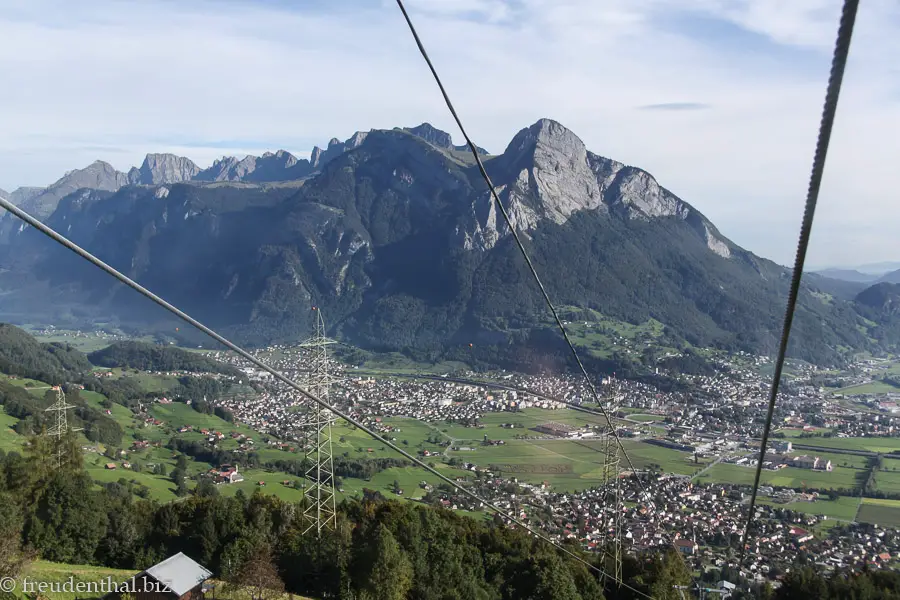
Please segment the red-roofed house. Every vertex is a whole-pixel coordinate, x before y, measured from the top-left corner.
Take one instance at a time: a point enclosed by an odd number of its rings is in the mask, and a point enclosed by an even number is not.
[[[682,553],[686,555],[692,555],[696,553],[698,549],[698,545],[694,541],[685,539],[677,539],[673,541],[677,550]]]
[[[790,533],[795,543],[803,543],[809,540],[813,539],[814,536],[809,532],[803,529],[795,527],[790,528]]]

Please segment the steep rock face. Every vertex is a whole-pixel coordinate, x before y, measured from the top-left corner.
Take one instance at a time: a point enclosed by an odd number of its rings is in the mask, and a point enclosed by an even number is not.
[[[649,173],[633,167],[624,167],[616,175],[607,192],[607,200],[611,206],[624,210],[631,219],[640,218],[646,219],[657,217],[674,216],[681,219],[688,218],[688,209],[686,205],[673,195],[661,187]]]
[[[147,154],[140,168],[132,168],[128,174],[128,183],[133,184],[153,185],[191,181],[200,171],[199,167],[187,158],[167,153],[162,154]]]
[[[506,189],[510,204],[521,203],[535,211],[542,218],[549,219],[558,224],[562,224],[575,212],[581,210],[594,210],[602,207],[602,195],[597,179],[588,161],[587,149],[576,135],[555,121],[543,119],[516,135],[502,156],[508,161],[506,167],[517,174],[512,189]]]
[[[313,168],[309,161],[305,159],[300,160],[285,150],[279,150],[274,153],[264,153],[261,157],[249,156],[239,160],[234,157],[226,157],[215,161],[211,167],[202,171],[194,177],[194,181],[224,181],[269,182],[287,181],[306,177],[313,172]]]
[[[723,258],[731,257],[730,245],[703,216],[663,187],[647,172],[591,153],[574,133],[555,121],[543,119],[515,136],[503,154],[490,162],[490,174],[516,228],[527,231],[534,228],[541,219],[549,219],[558,224],[564,224],[575,212],[587,210],[613,211],[628,218],[646,221],[659,218],[672,217],[687,222],[711,251]],[[489,249],[508,231],[488,193],[477,201],[473,233],[459,237],[466,247]]]
[[[311,152],[310,163],[313,169],[317,170],[323,168],[325,164],[344,153],[360,146],[365,140],[368,134],[365,132],[357,132],[343,143],[336,138],[332,138],[324,151],[316,145]]]

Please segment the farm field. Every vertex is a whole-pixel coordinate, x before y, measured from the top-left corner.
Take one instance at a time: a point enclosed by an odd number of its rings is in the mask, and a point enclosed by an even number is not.
[[[857,517],[857,521],[876,524],[887,527],[900,527],[900,501],[864,498]]]
[[[19,420],[4,413],[3,407],[0,407],[0,450],[6,451],[19,450],[22,444],[23,438],[11,429]]]
[[[806,438],[796,439],[805,433],[815,433],[824,434],[832,431],[831,429],[823,428],[813,428],[813,432],[805,431],[803,429],[788,427],[777,429],[777,433],[783,434],[785,438],[793,439],[797,443],[805,443]]]
[[[177,377],[138,371],[137,370],[116,368],[112,369],[106,369],[98,368],[98,370],[110,372],[112,379],[118,379],[126,376],[136,380],[145,391],[163,394],[168,391],[178,383]]]
[[[887,493],[900,493],[900,472],[888,472],[881,470],[875,473],[875,482],[877,490]]]
[[[35,396],[38,397],[43,397],[46,392],[51,386],[44,382],[39,381],[26,378],[12,378],[4,374],[0,374],[0,378],[1,378],[10,384],[27,390]]]
[[[628,420],[640,422],[651,422],[660,421],[664,420],[664,417],[660,415],[644,414],[633,414],[628,417],[627,421]]]
[[[872,382],[835,390],[836,393],[847,395],[878,394],[896,392],[900,391],[900,389],[892,385],[879,381],[872,381]]]
[[[788,467],[777,471],[763,470],[761,478],[761,484],[766,485],[799,489],[805,484],[808,488],[837,489],[841,488],[852,489],[858,485],[856,476],[861,470],[841,467],[835,467],[832,472],[816,471],[792,467]],[[702,483],[725,482],[737,484],[752,485],[754,480],[755,468],[730,464],[717,464],[699,478],[698,482]]]
[[[900,472],[900,459],[884,458],[881,471],[896,471]]]
[[[813,437],[801,440],[797,440],[798,443],[826,448],[831,448],[885,453],[896,452],[900,452],[900,438],[882,437],[850,437],[846,438],[830,437]]]
[[[774,502],[768,498],[758,498],[759,504],[765,504],[808,514],[823,515],[831,519],[842,521],[851,521],[855,518],[859,502],[859,498],[848,496],[840,496],[837,500],[819,499],[813,502],[797,501],[784,504]]]
[[[537,436],[542,435],[530,430],[536,426],[550,421],[576,427],[606,425],[606,419],[600,414],[592,414],[569,409],[546,410],[537,408],[529,408],[518,412],[488,413],[481,419],[481,423],[487,428],[494,426],[499,427],[503,423],[523,424],[525,431],[519,430],[523,435]]]
[[[55,330],[53,334],[39,334],[35,331],[25,327],[39,342],[46,343],[58,343],[67,344],[85,353],[89,353],[109,346],[114,340],[107,337],[102,337],[94,334],[65,330]],[[141,339],[141,341],[152,341],[151,337]]]
[[[540,440],[511,440],[500,446],[478,446],[470,451],[452,452],[452,456],[481,465],[495,465],[501,472],[514,473],[521,480],[534,483],[548,482],[555,490],[566,491],[579,490],[601,483],[604,477],[604,453],[601,441],[560,439],[544,439]],[[646,468],[652,465],[659,465],[663,471],[690,475],[702,467],[703,463],[695,464],[691,454],[634,441],[624,441],[623,443],[636,469]],[[629,468],[626,461],[620,456],[622,470]]]

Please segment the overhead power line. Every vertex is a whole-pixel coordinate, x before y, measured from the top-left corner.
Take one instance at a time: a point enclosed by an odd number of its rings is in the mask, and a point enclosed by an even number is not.
[[[640,487],[642,496],[647,495],[646,489],[624,445],[608,412],[604,407],[600,397],[564,325],[525,248],[517,231],[486,170],[478,152],[478,148],[471,140],[422,42],[402,0],[396,0],[423,59],[424,59],[442,95],[447,107],[470,149],[481,175],[488,187],[491,196],[503,218],[532,276],[540,290],[544,300],[574,359],[602,415],[606,419],[609,435],[615,441],[615,445],[624,457],[629,469],[636,475],[635,479]],[[616,571],[621,571],[621,555],[620,548],[615,548]],[[610,467],[608,446],[605,450],[605,464]],[[619,512],[621,499],[617,494],[615,511]],[[615,462],[615,477],[618,477],[618,462]],[[615,531],[616,544],[620,539],[620,533]],[[674,539],[670,539],[670,543],[674,546]],[[685,560],[679,551],[678,556]]]
[[[760,450],[746,525],[743,533],[739,565],[743,564],[750,527],[753,519],[759,485],[781,379],[807,251],[824,170],[826,157],[834,122],[858,7],[860,0],[845,0],[838,30],[817,141],[791,282],[778,353],[769,396],[767,416],[760,444]]]
[[[481,496],[462,486],[426,463],[377,433],[345,412],[327,403],[305,389],[297,383],[162,298],[136,282],[29,214],[0,197],[0,206],[18,218],[50,238],[184,321],[190,324],[259,368],[267,372],[279,381],[291,387],[323,409],[329,411],[342,418],[370,436],[432,474],[462,493],[479,502],[494,512],[558,549],[565,554],[603,576],[617,581],[620,585],[649,600],[655,600],[653,597],[619,580],[529,525],[506,512]]]
[[[468,135],[418,34],[401,0],[396,1],[414,38],[420,52],[427,64],[451,114],[460,130],[489,189],[491,195],[498,208],[517,246],[551,313],[583,376],[590,391],[606,420],[612,435],[625,457],[630,469],[637,472],[626,450],[606,409],[604,408],[595,386],[588,374],[578,353],[563,323],[538,274],[504,205],[500,199],[479,155],[477,147]]]

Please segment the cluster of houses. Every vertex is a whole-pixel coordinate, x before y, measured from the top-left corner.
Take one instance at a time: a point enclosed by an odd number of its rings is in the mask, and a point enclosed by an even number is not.
[[[223,483],[231,484],[240,482],[244,480],[243,475],[238,472],[238,464],[233,465],[221,465],[220,467],[211,469],[207,472],[207,476],[211,478],[216,484]]]
[[[829,472],[833,471],[833,466],[832,461],[817,456],[803,455],[794,456],[790,454],[781,454],[770,452],[765,455],[765,459],[763,463],[763,468],[771,470],[777,470],[789,467],[824,471]],[[758,457],[752,456],[742,456],[724,459],[724,462],[745,466],[753,467],[757,466]]]
[[[631,422],[627,429],[649,441],[739,464],[755,466],[755,456],[730,452],[742,445],[755,448],[767,410],[769,379],[759,371],[772,360],[738,353],[729,359],[720,359],[716,375],[681,375],[692,391],[664,392],[648,384],[607,378],[597,384],[608,406],[636,409],[660,416],[651,437],[647,423]],[[504,372],[469,374],[443,380],[356,377],[334,362],[334,373],[345,376],[332,389],[330,400],[381,433],[390,435],[394,429],[380,420],[384,417],[405,416],[428,422],[449,421],[472,425],[487,412],[513,411],[532,406],[556,411],[567,402],[580,403],[593,400],[592,394],[578,375],[528,375]],[[740,487],[724,484],[694,485],[685,477],[659,477],[643,491],[629,479],[625,492],[625,539],[635,550],[674,546],[695,564],[736,565],[730,557],[746,517],[746,499]],[[900,544],[889,530],[851,524],[852,535],[812,535],[822,516],[800,514],[777,505],[758,505],[759,533],[751,542],[749,561],[744,566],[747,575],[763,577],[791,563],[799,550],[809,551],[824,568],[863,562],[884,565],[900,552]],[[467,462],[457,479],[470,485],[488,500],[521,519],[528,519],[558,539],[573,539],[594,550],[606,541],[610,516],[601,486],[576,493],[557,493],[547,485],[534,485],[499,476]],[[814,365],[794,365],[792,384],[785,387],[774,414],[777,424],[813,434],[830,427],[837,434],[893,435],[892,409],[885,414],[861,413],[838,402],[828,401],[826,390],[812,383],[820,374]],[[264,392],[255,398],[225,398],[225,406],[251,427],[288,439],[303,417],[303,398],[277,383],[268,383],[266,374],[246,368],[247,378],[264,383]],[[790,467],[831,472],[833,465],[827,458],[794,452],[790,441],[775,440],[763,466],[769,469]],[[449,508],[476,510],[482,508],[468,496],[450,491],[426,489],[428,499]],[[550,416],[534,430],[548,437],[575,438],[590,434],[590,429],[563,424]],[[303,372],[297,369],[299,355],[284,349],[273,365],[302,380]],[[764,487],[762,494],[783,501],[817,501],[815,495]],[[495,381],[509,390],[475,383],[475,379]],[[213,476],[224,481],[238,472],[216,471]],[[520,492],[509,494],[509,482],[516,483]],[[427,450],[425,456],[447,452]]]
[[[673,546],[686,557],[694,568],[710,565],[742,569],[745,577],[765,579],[772,573],[782,573],[792,565],[799,551],[807,552],[823,571],[846,566],[887,566],[900,552],[900,537],[895,530],[864,524],[848,524],[850,535],[844,531],[817,536],[812,532],[825,516],[804,514],[773,505],[756,505],[756,534],[750,539],[746,562],[740,567],[735,560],[748,510],[745,488],[724,484],[697,485],[682,477],[664,476],[639,483],[635,477],[625,475],[622,480],[624,517],[621,536],[632,551],[657,550]],[[600,551],[609,540],[615,505],[607,500],[611,497],[603,487],[577,492],[554,492],[549,485],[517,482],[516,494],[508,493],[509,480],[492,476],[464,480],[487,500],[542,529],[553,539],[577,541],[586,551]],[[479,510],[468,497],[444,487],[436,497],[442,506]]]

